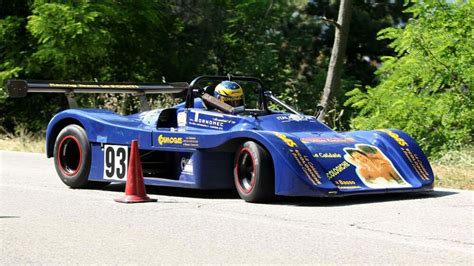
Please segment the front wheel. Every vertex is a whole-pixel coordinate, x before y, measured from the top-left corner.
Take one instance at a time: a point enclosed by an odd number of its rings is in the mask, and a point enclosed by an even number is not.
[[[263,202],[271,200],[274,194],[274,171],[271,157],[265,149],[258,144],[252,141],[247,141],[240,146],[236,153],[234,163],[234,181],[238,192],[241,198],[248,202]]]
[[[91,150],[87,135],[84,129],[77,125],[73,124],[67,126],[61,130],[56,139],[54,147],[54,161],[56,170],[63,183],[72,188],[100,187],[109,184],[107,183],[88,181],[88,178],[91,165]]]

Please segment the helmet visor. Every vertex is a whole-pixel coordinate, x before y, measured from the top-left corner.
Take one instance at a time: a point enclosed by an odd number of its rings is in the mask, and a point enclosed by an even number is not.
[[[235,99],[223,99],[223,103],[224,102],[232,106],[233,107],[243,106],[244,104],[244,103],[243,99],[233,100]]]

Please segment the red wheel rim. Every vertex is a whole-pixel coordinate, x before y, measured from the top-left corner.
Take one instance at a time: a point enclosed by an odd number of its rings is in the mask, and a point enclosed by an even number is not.
[[[249,148],[245,147],[240,150],[240,151],[235,163],[234,172],[237,178],[236,182],[238,189],[242,192],[246,194],[250,193],[253,189],[255,184],[256,179],[255,174],[256,176],[256,167],[255,160]]]
[[[73,176],[78,172],[81,167],[82,163],[82,152],[80,144],[77,138],[73,136],[67,136],[62,139],[59,145],[57,155],[57,159],[62,172],[68,176]]]

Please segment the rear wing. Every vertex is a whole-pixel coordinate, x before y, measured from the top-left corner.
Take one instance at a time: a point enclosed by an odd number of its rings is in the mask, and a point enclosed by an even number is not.
[[[7,89],[9,96],[15,98],[24,97],[29,93],[65,93],[67,97],[71,107],[78,107],[72,95],[75,93],[130,93],[135,94],[140,97],[140,101],[143,109],[149,109],[145,96],[147,94],[181,93],[189,89],[189,84],[185,82],[169,83],[130,83],[108,82],[82,82],[60,81],[38,81],[16,80],[12,79],[7,81]]]
[[[151,94],[174,93],[179,93],[188,89],[189,87],[188,83],[183,82],[175,83],[129,83],[107,82],[79,82],[57,81],[38,81],[16,80],[8,80],[7,85],[8,92],[10,97],[25,97],[29,92],[50,93],[119,93],[136,93]]]

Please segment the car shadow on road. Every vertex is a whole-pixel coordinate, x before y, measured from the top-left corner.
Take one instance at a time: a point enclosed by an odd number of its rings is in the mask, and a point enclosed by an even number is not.
[[[316,207],[333,207],[376,203],[394,201],[420,200],[421,199],[439,198],[457,194],[459,192],[442,190],[436,190],[431,192],[405,193],[378,194],[366,195],[357,195],[345,197],[318,198],[314,197],[294,197],[278,196],[272,201],[265,204],[274,205],[289,205],[305,207],[315,206]],[[147,186],[146,188],[148,195],[160,196],[158,195],[181,197],[185,198],[218,199],[241,200],[238,194],[235,190],[201,190],[170,187]],[[125,184],[111,184],[101,189],[110,191],[125,192]]]
[[[380,194],[364,195],[358,195],[343,197],[323,198],[301,197],[296,198],[292,197],[279,197],[280,201],[277,200],[274,204],[291,205],[305,207],[315,206],[316,207],[334,207],[354,205],[368,204],[385,202],[396,201],[423,200],[422,199],[440,198],[457,194],[459,192],[436,190],[431,192],[420,192],[416,193],[412,192],[402,193]]]
[[[203,190],[183,188],[169,187],[150,186],[146,186],[146,190],[147,194],[159,196],[160,195],[181,197],[190,198],[216,199],[231,199],[240,200],[238,193],[234,190]],[[125,192],[125,184],[111,184],[101,189],[104,190],[110,191]]]

